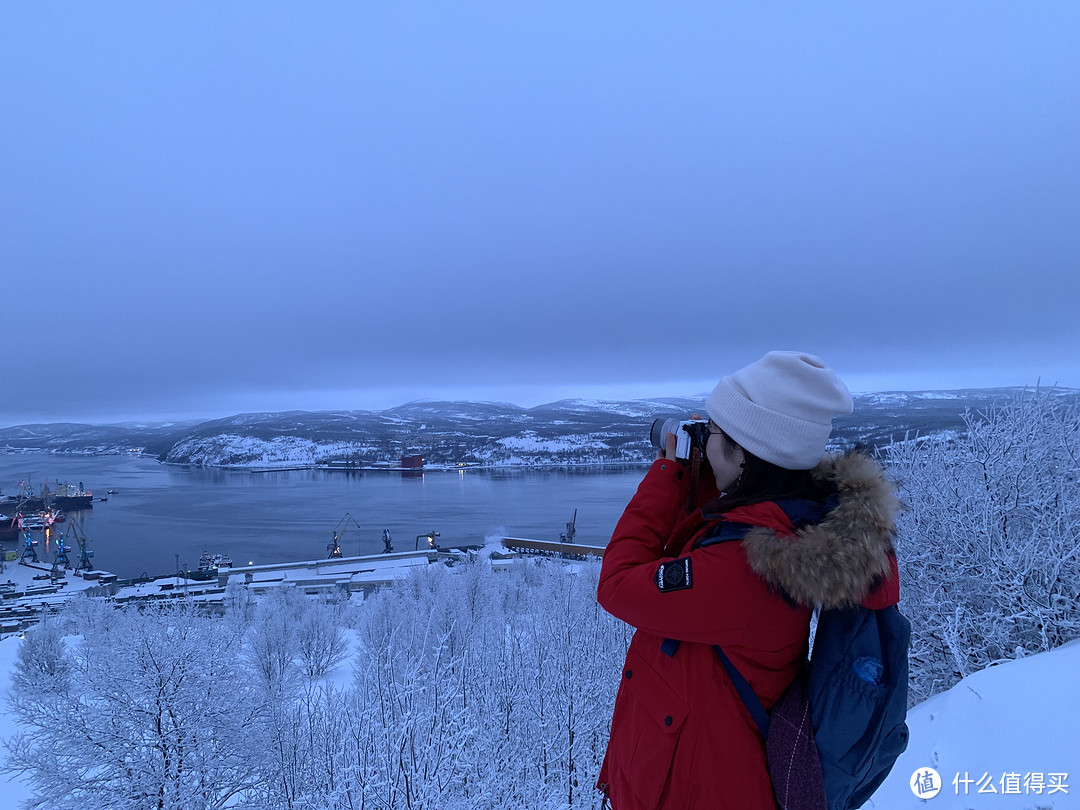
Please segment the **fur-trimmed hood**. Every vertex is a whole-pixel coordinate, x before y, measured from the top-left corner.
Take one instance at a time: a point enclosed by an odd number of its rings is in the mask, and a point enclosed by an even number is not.
[[[900,505],[893,488],[877,461],[862,453],[854,451],[845,454],[825,457],[813,471],[815,477],[836,487],[838,504],[822,521],[799,530],[795,538],[783,538],[769,528],[755,527],[744,537],[743,544],[751,568],[768,583],[797,602],[807,605],[819,604],[827,608],[855,605],[863,601],[873,588],[893,573],[895,520]]]

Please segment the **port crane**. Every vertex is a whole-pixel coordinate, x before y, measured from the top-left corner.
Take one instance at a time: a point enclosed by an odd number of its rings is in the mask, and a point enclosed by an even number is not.
[[[436,539],[441,536],[440,533],[433,530],[425,534],[417,535],[415,544],[414,545],[414,550],[418,550],[420,540],[422,539],[426,541],[428,549],[433,550],[438,550]]]
[[[78,523],[70,523],[68,529],[73,535],[78,545],[79,553],[79,560],[75,567],[74,572],[77,576],[80,572],[93,570],[94,566],[90,559],[94,556],[94,551],[89,549],[90,540],[86,535],[79,527]],[[63,544],[63,535],[60,540],[62,546]]]
[[[341,543],[345,534],[350,524],[356,527],[357,531],[362,531],[360,524],[354,519],[348,511],[345,516],[340,520],[334,530],[332,530],[332,540],[326,547],[329,553],[328,559],[341,558],[343,555],[341,547]]]
[[[573,543],[576,535],[576,524],[577,510],[575,507],[571,520],[566,523],[566,531],[560,534],[560,542],[565,543]]]
[[[30,531],[24,529],[22,533],[24,537],[24,547],[22,555],[19,562],[23,564],[28,564],[28,562],[35,563],[39,562],[36,549],[38,541],[32,538]]]

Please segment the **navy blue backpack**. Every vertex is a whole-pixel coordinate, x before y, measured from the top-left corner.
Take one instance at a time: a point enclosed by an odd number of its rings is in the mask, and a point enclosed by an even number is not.
[[[909,740],[906,719],[908,670],[907,653],[910,624],[895,606],[879,610],[859,607],[821,611],[811,660],[769,713],[719,645],[713,648],[763,735],[774,793],[781,810],[853,810],[862,806],[885,779]]]
[[[719,646],[713,648],[764,738],[774,794],[781,810],[854,810],[864,804],[885,779],[899,755],[907,748],[908,736],[906,721],[910,622],[894,607],[877,610],[858,607],[820,611],[811,658],[770,712],[766,712],[753,690]],[[719,534],[703,541],[699,546],[741,538],[752,527],[731,523],[723,525]],[[667,639],[661,649],[673,656],[678,642]]]
[[[861,807],[886,778],[897,758],[907,747],[909,731],[906,722],[910,623],[895,606],[877,610],[859,607],[821,611],[808,672],[808,697],[816,744],[820,757],[829,810],[844,810]]]

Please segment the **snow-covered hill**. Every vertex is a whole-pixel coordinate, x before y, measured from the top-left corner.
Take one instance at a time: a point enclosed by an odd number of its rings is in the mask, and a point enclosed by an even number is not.
[[[573,465],[641,463],[653,456],[647,433],[654,418],[705,412],[704,396],[628,401],[569,399],[525,409],[508,403],[422,401],[380,411],[340,411],[243,414],[196,424],[95,426],[66,424],[26,426],[0,429],[0,450],[44,450],[58,452],[114,452],[137,448],[170,463],[252,467],[338,465],[359,467],[398,462],[403,453],[421,453],[429,465]],[[839,447],[859,444],[880,446],[909,435],[937,434],[961,429],[964,408],[981,410],[998,401],[1016,396],[1021,389],[982,389],[957,391],[893,392],[855,395],[855,413],[835,420],[834,440]],[[1062,396],[1078,396],[1077,391],[1062,390]]]

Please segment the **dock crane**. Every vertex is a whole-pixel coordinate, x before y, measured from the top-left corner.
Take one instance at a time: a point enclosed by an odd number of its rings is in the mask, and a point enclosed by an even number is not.
[[[417,535],[415,544],[414,545],[414,550],[418,549],[420,540],[423,539],[427,542],[428,549],[433,550],[438,550],[436,539],[441,536],[439,532],[431,531],[425,534]]]
[[[566,523],[566,531],[560,534],[560,542],[565,543],[573,543],[576,535],[576,522],[577,510],[575,507],[571,520]]]
[[[71,567],[70,560],[67,553],[71,551],[71,547],[66,544],[63,533],[58,538],[54,556],[54,561],[50,572],[51,576],[55,579],[63,577],[66,570]]]
[[[94,566],[90,559],[94,556],[94,551],[89,549],[90,540],[80,528],[78,523],[70,523],[68,529],[74,536],[79,548],[79,560],[75,567],[74,572],[77,576],[80,572],[93,570]],[[60,541],[63,546],[63,535]]]
[[[360,524],[354,519],[348,511],[345,516],[340,520],[334,530],[332,530],[332,541],[326,547],[329,552],[328,559],[341,558],[343,555],[341,547],[341,543],[350,524],[356,527],[358,531],[362,531]]]
[[[20,528],[22,528],[22,534],[24,538],[24,548],[19,562],[26,565],[28,560],[34,563],[39,562],[36,549],[38,541],[33,539],[30,531],[22,527],[20,520]]]

